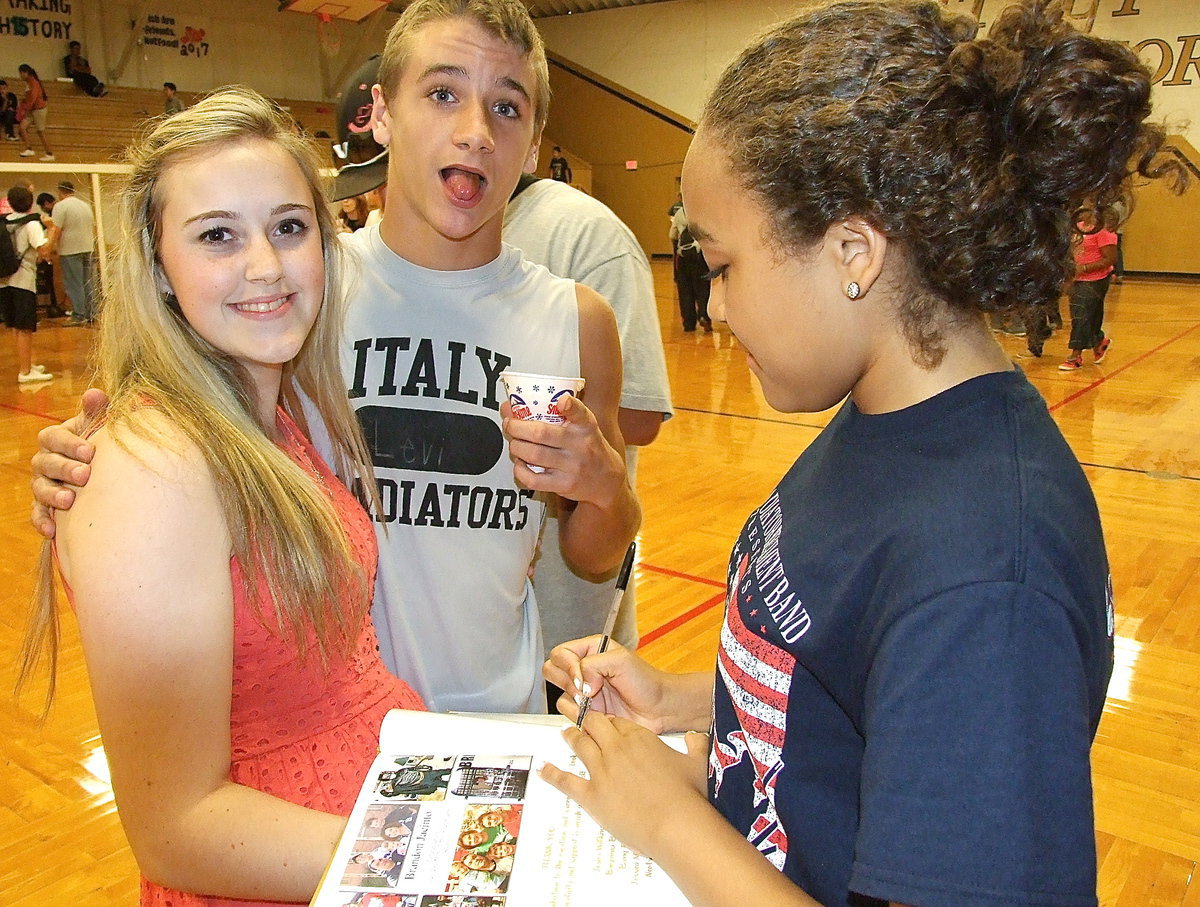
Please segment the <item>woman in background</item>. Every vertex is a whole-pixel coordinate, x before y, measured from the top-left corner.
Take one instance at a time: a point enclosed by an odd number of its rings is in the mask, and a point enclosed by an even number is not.
[[[1090,206],[1082,211],[1077,225],[1078,235],[1073,245],[1074,279],[1070,289],[1071,332],[1068,357],[1059,367],[1059,371],[1074,371],[1083,368],[1083,350],[1091,350],[1095,364],[1104,362],[1112,342],[1103,330],[1104,304],[1116,265],[1118,249],[1118,236],[1114,231],[1105,227]]]
[[[371,209],[368,203],[367,196],[362,195],[348,197],[341,201],[337,218],[340,231],[348,233],[362,228],[367,225],[367,219]]]

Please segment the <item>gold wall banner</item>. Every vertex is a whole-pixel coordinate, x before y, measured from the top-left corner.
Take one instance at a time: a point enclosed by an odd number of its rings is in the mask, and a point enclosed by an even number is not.
[[[1194,187],[1200,184],[1200,53],[1200,3],[1183,0],[1063,0],[1067,17],[1079,31],[1122,42],[1134,50],[1152,73],[1154,118],[1164,122],[1171,134],[1167,153],[1188,165]],[[1124,267],[1133,272],[1200,274],[1200,245],[1193,240],[1200,232],[1200,209],[1195,203],[1197,187],[1183,196],[1175,196],[1159,183],[1135,186],[1135,207],[1122,232]],[[1010,0],[942,0],[943,6],[977,19],[983,33]]]
[[[224,53],[228,56],[229,48],[215,38],[208,16],[185,10],[182,4],[171,6],[151,7],[147,13],[140,37],[137,80],[152,85],[158,85],[165,81],[173,81],[182,87],[213,84],[215,70]]]

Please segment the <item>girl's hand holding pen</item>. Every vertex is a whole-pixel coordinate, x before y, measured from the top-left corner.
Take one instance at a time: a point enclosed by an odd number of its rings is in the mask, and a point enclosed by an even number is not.
[[[610,640],[607,650],[601,654],[597,651],[604,636],[596,635],[561,644],[554,649],[543,667],[543,677],[566,691],[558,701],[559,711],[574,722],[577,717],[582,696],[591,695],[591,710],[627,719],[648,728],[656,734],[676,729],[670,726],[669,716],[664,713],[665,683],[669,675],[653,667],[618,643]]]

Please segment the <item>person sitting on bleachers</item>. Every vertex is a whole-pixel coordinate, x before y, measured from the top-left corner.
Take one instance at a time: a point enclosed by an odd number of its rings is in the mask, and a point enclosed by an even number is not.
[[[168,81],[163,83],[164,103],[164,116],[170,116],[183,111],[186,106],[181,98],[177,97],[177,86],[172,82]]]
[[[80,42],[72,40],[69,44],[69,53],[63,59],[64,70],[67,77],[71,78],[75,85],[91,97],[100,97],[107,94],[107,88],[92,74],[88,60],[82,56]]]

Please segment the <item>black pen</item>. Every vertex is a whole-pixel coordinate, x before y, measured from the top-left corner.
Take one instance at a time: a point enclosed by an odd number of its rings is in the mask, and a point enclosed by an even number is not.
[[[623,597],[628,584],[636,554],[636,539],[629,546],[617,577],[612,603],[604,626],[602,638],[596,654],[604,653],[607,649],[615,624]],[[583,696],[580,702],[580,710],[576,723],[576,728],[581,728],[584,719],[590,707],[591,696]]]

